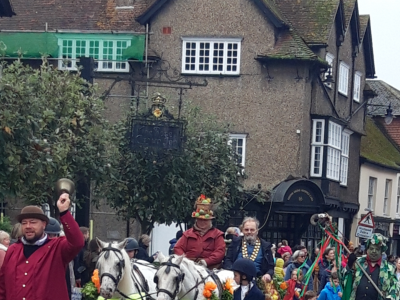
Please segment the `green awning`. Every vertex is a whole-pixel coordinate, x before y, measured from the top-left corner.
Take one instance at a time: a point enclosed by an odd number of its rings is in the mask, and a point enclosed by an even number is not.
[[[95,41],[99,44],[109,42],[126,41],[130,41],[130,46],[122,50],[122,54],[118,55],[122,59],[135,59],[141,61],[143,60],[143,56],[145,44],[145,35],[113,34],[95,33],[91,34],[81,33],[57,33],[45,32],[41,33],[29,32],[12,33],[0,32],[0,55],[8,57],[19,57],[19,54],[26,58],[39,58],[45,55],[56,58],[61,54],[59,41],[64,40]],[[82,53],[82,46],[80,46],[79,50],[75,53]],[[91,56],[88,50],[85,56]],[[90,43],[88,41],[87,46],[88,48]]]

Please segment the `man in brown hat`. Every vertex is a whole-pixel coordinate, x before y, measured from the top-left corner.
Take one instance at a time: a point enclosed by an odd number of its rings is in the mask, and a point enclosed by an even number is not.
[[[33,300],[52,299],[69,300],[65,278],[66,268],[67,264],[75,257],[84,245],[84,240],[77,224],[68,210],[70,206],[70,202],[69,195],[65,193],[58,198],[57,205],[60,212],[60,217],[65,233],[65,237],[49,239],[44,230],[49,220],[40,207],[32,206],[28,206],[23,208],[20,215],[16,216],[20,223],[23,235],[19,241],[9,247],[2,267],[0,271],[0,300],[28,299]]]

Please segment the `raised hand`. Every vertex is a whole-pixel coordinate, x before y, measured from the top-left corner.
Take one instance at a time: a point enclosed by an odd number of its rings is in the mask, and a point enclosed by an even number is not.
[[[57,202],[57,206],[59,210],[60,214],[61,213],[69,209],[70,205],[70,200],[69,195],[70,194],[65,193],[61,194]]]

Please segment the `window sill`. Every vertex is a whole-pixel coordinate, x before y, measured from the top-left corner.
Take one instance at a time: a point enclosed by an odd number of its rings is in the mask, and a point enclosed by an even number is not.
[[[345,92],[338,91],[338,94],[344,97],[348,98],[348,94],[343,93]]]
[[[360,103],[360,100],[353,99],[354,102],[359,103]]]
[[[181,73],[182,76],[191,76],[208,77],[221,77],[219,78],[226,77],[239,77],[242,75],[238,74],[212,74],[194,73]]]

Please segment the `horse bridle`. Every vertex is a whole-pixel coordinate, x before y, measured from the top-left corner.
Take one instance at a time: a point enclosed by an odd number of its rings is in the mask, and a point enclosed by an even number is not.
[[[119,272],[116,279],[111,273],[102,273],[100,278],[100,282],[102,281],[103,277],[109,277],[114,283],[116,287],[116,291],[122,296],[127,299],[130,299],[130,297],[121,292],[118,288],[118,285],[121,279],[122,275],[122,271],[125,267],[125,261],[122,253],[119,249],[111,247],[111,243],[110,242],[108,246],[101,249],[100,253],[105,252],[104,256],[106,260],[108,258],[111,250],[115,253],[117,257],[119,262],[117,264]]]
[[[167,262],[165,262],[161,263],[161,267],[166,266],[167,267],[166,271],[167,275],[170,271],[170,267],[176,268],[179,270],[178,275],[175,279],[176,285],[175,291],[172,293],[169,291],[165,289],[159,289],[158,286],[158,278],[156,275],[154,278],[154,282],[156,285],[157,295],[157,297],[160,292],[162,292],[168,295],[171,299],[175,299],[175,298],[179,292],[179,285],[184,279],[185,275],[181,270],[179,265],[172,263],[172,260],[173,256],[171,256]]]

